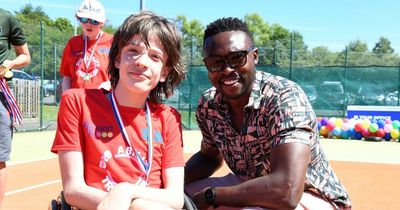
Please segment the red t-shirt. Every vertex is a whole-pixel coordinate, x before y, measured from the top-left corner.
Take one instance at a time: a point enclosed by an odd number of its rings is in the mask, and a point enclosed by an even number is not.
[[[136,183],[139,177],[143,177],[144,173],[140,170],[134,150],[124,140],[113,113],[111,103],[102,90],[90,89],[70,89],[64,93],[60,105],[56,135],[51,151],[55,153],[59,151],[81,151],[83,155],[84,167],[84,176],[86,183],[90,186],[107,191],[111,190],[115,184],[122,182]],[[152,166],[149,178],[149,186],[157,188],[163,188],[162,170],[171,167],[183,167],[185,163],[183,157],[183,146],[180,113],[169,105],[148,103],[151,111],[153,138],[153,157]],[[148,146],[147,135],[148,128],[145,115],[145,109],[118,106],[122,118],[133,148],[137,149],[146,162],[148,159]]]
[[[85,52],[85,40],[83,35],[78,35],[71,38],[65,47],[61,63],[60,72],[61,75],[71,77],[71,88],[92,88],[97,89],[101,83],[110,80],[107,72],[109,51],[112,43],[113,35],[104,32],[97,40],[87,40],[87,49]]]

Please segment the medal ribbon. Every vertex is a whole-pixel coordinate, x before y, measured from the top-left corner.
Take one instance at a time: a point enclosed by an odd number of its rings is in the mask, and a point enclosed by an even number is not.
[[[123,136],[123,137],[127,143],[135,152],[137,160],[139,164],[140,168],[145,175],[146,177],[146,183],[148,183],[149,174],[152,166],[153,148],[152,132],[151,111],[148,105],[147,100],[145,104],[146,108],[146,119],[149,130],[148,128],[148,161],[147,165],[140,155],[137,149],[131,145],[131,141],[130,140],[124,124],[121,116],[118,109],[114,94],[114,92],[113,92],[109,95],[111,95],[111,103],[114,115],[117,121],[119,127]]]
[[[9,106],[8,107],[6,106],[7,109],[12,118],[13,118],[14,122],[16,122],[20,125],[22,125],[22,115],[19,107],[8,86],[4,77],[0,77],[0,91],[3,92],[4,95],[7,102]]]
[[[85,66],[86,70],[85,68],[86,73],[88,73],[88,69],[90,66],[94,53],[101,36],[102,36],[103,32],[101,31],[98,36],[96,40],[95,44],[92,50],[89,58],[87,60],[86,57],[86,53],[88,49],[87,44],[88,46],[88,37],[84,35],[84,53],[83,58]]]

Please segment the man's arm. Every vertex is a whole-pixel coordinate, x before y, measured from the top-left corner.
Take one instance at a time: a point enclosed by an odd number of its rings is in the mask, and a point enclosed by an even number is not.
[[[257,206],[275,209],[294,209],[300,200],[304,190],[304,183],[307,167],[310,162],[310,147],[307,145],[299,143],[288,143],[275,147],[271,152],[271,173],[268,175],[247,181],[235,186],[225,187],[216,187],[215,189],[216,195],[215,204],[226,206],[234,206],[238,207],[251,206]],[[196,194],[193,198],[195,202],[201,206],[205,206],[203,197],[204,195],[204,190],[200,193]]]
[[[201,179],[206,178],[210,176],[222,166],[223,162],[223,158],[221,154],[218,150],[208,150],[202,147],[202,149],[191,157],[186,163],[185,170],[185,184]]]
[[[15,50],[15,52],[17,56],[15,59],[11,60],[5,60],[2,65],[9,69],[18,69],[27,66],[30,62],[31,60],[29,50],[27,44],[25,43],[24,45],[18,46],[13,46]]]

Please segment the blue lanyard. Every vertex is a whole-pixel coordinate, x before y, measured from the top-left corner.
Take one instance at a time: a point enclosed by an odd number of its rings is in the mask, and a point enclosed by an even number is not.
[[[148,132],[148,161],[147,165],[146,162],[142,159],[138,150],[131,145],[131,142],[120,114],[115,100],[114,91],[110,94],[111,96],[111,103],[114,115],[116,118],[119,127],[122,133],[123,137],[127,143],[135,152],[136,157],[139,163],[140,168],[145,175],[146,177],[146,183],[148,183],[149,174],[152,166],[153,147],[152,132],[151,111],[148,105],[147,100],[145,104],[146,108],[146,119],[148,127],[149,127]]]

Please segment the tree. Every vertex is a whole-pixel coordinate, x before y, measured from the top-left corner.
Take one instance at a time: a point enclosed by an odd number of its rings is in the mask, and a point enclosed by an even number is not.
[[[380,37],[379,41],[375,44],[375,47],[371,50],[376,54],[380,54],[378,55],[385,54],[392,54],[394,53],[394,49],[391,47],[391,43],[388,39],[384,37]]]
[[[254,43],[257,46],[267,46],[271,44],[270,42],[271,32],[269,25],[265,22],[261,16],[255,13],[251,13],[253,14],[249,14],[245,15],[244,20],[247,24],[250,31],[253,35]]]
[[[202,63],[202,48],[204,31],[204,27],[199,20],[194,20],[188,21],[186,17],[182,15],[177,17],[177,20],[180,21],[181,25],[182,25],[181,30],[183,39],[182,44],[184,48],[185,51],[187,51],[186,55],[190,55],[190,58],[191,64],[196,65],[201,65]]]
[[[360,40],[355,40],[357,41],[353,41],[348,44],[350,45],[347,45],[347,48],[349,52],[365,53],[368,52],[368,48],[367,44],[363,42]]]

